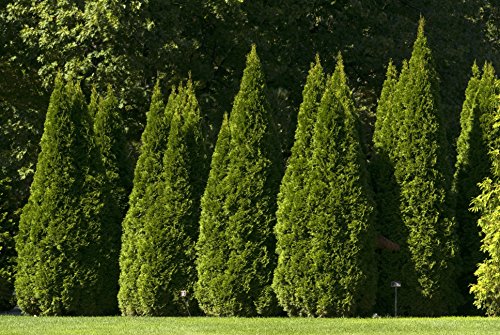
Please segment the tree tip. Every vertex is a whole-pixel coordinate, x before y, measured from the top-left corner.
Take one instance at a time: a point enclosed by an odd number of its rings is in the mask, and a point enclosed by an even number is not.
[[[425,18],[422,16],[420,16],[418,28],[418,36],[423,36],[424,34],[425,22]]]

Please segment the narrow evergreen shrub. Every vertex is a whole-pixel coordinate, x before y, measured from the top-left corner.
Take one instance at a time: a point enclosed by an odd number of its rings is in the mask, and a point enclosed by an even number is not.
[[[195,256],[195,244],[198,238],[199,231],[200,199],[205,186],[207,166],[203,140],[200,113],[191,80],[186,87],[179,87],[172,117],[167,147],[163,159],[163,167],[160,180],[158,197],[146,213],[146,220],[140,240],[139,248],[142,259],[140,274],[137,280],[137,289],[141,304],[141,315],[187,315],[197,311],[196,301],[192,301],[190,307],[187,300],[193,292],[196,281]],[[180,297],[183,290],[187,291],[188,297]]]
[[[277,241],[278,262],[274,275],[273,286],[280,304],[289,315],[302,315],[313,309],[313,302],[308,300],[309,292],[312,288],[307,273],[311,268],[307,255],[310,248],[309,234],[307,225],[311,212],[307,205],[309,193],[307,181],[311,172],[312,146],[312,141],[314,126],[316,121],[319,104],[324,91],[325,80],[323,70],[318,55],[315,64],[311,64],[311,66],[303,92],[303,101],[299,109],[297,127],[292,153],[287,165],[286,171],[282,181],[278,198],[277,224],[275,230]]]
[[[94,122],[94,129],[96,141],[101,153],[106,174],[111,186],[113,196],[118,206],[120,214],[120,223],[126,212],[128,204],[128,197],[132,184],[133,173],[125,133],[125,126],[119,108],[118,100],[114,94],[112,87],[108,85],[107,95],[99,100],[97,113]]]
[[[484,254],[480,251],[481,241],[480,228],[477,223],[479,218],[479,213],[474,213],[469,210],[470,202],[481,193],[479,183],[490,175],[491,160],[488,151],[493,147],[491,142],[494,132],[492,121],[494,115],[495,91],[495,76],[493,67],[487,63],[484,68],[482,76],[476,64],[472,67],[472,75],[465,93],[465,99],[461,114],[461,132],[457,142],[457,154],[456,169],[453,184],[453,189],[456,199],[456,210],[462,269],[458,284],[461,292],[466,298],[465,303],[460,309],[460,313],[477,313],[477,309],[473,305],[473,296],[469,294],[469,286],[475,281],[474,274],[478,264],[484,259]]]
[[[281,174],[279,149],[275,146],[278,141],[265,95],[265,83],[259,59],[254,45],[248,57],[239,92],[235,98],[229,122],[230,140],[227,162],[221,169],[225,170],[214,174],[224,178],[218,183],[222,193],[205,193],[203,204],[211,203],[207,196],[219,196],[223,202],[223,206],[212,209],[203,207],[204,217],[215,217],[222,221],[212,225],[222,228],[218,240],[201,236],[198,248],[199,252],[198,270],[199,276],[197,287],[207,295],[197,294],[202,310],[209,315],[240,316],[271,315],[277,312],[277,300],[271,288],[272,274],[276,264],[275,241],[273,230],[276,220],[276,200]],[[215,241],[218,247],[226,252],[223,258],[209,259],[202,252],[213,250],[214,246],[206,245]],[[205,274],[213,277],[206,282]],[[206,212],[210,210],[218,211],[211,214]],[[210,275],[209,269],[216,269]],[[207,219],[202,218],[202,224]]]
[[[362,152],[356,118],[349,109],[343,108],[347,98],[344,94],[350,91],[345,86],[342,58],[339,58],[335,71],[328,83],[320,104],[318,118],[314,129],[313,142],[312,172],[308,182],[310,188],[307,207],[311,214],[307,224],[309,232],[309,253],[311,268],[309,282],[315,283],[312,291],[308,292],[314,302],[314,309],[306,311],[308,315],[323,316],[353,316],[367,313],[373,305],[375,296],[374,229],[374,206],[369,188],[364,156]]]
[[[493,107],[494,111],[490,119],[491,131],[488,137],[490,150],[489,153],[492,164],[492,168],[489,175],[479,184],[481,192],[473,201],[472,211],[481,213],[478,224],[482,232],[481,250],[485,255],[485,259],[479,264],[475,274],[477,278],[477,282],[472,285],[470,290],[474,297],[474,305],[491,316],[496,316],[500,314],[500,300],[498,294],[499,290],[500,258],[498,246],[498,241],[500,233],[499,225],[500,211],[500,189],[499,185],[500,169],[500,138],[499,134],[500,124],[500,79],[494,78],[492,87],[486,84],[491,83],[490,78],[493,68],[488,65],[484,68],[483,76],[489,79],[482,83],[484,91],[482,93],[491,89],[494,91],[494,95],[485,95],[478,99],[483,107]]]
[[[394,175],[394,148],[398,142],[395,120],[397,110],[396,90],[398,75],[396,68],[391,61],[388,66],[386,77],[378,104],[376,114],[375,130],[373,136],[373,154],[370,169],[377,207],[377,233],[382,236],[400,245],[400,251],[382,250],[377,251],[378,278],[376,311],[382,315],[392,314],[394,307],[394,293],[390,286],[391,281],[401,281],[403,277],[401,266],[409,261],[405,246],[407,237],[407,232],[401,218],[400,207],[400,191]]]
[[[230,147],[230,130],[228,117],[225,113],[219,132],[216,145],[213,154],[207,184],[201,200],[200,231],[196,247],[197,255],[196,264],[198,279],[195,288],[195,296],[203,310],[210,315],[224,315],[225,311],[220,293],[217,289],[223,286],[225,265],[229,252],[228,243],[221,243],[221,238],[225,237],[225,223],[229,215],[224,208],[227,190],[222,187],[224,179],[227,175],[228,156]]]
[[[395,153],[395,176],[400,188],[401,200],[400,208],[401,216],[408,233],[407,246],[411,261],[402,265],[406,290],[401,290],[401,304],[407,314],[434,316],[454,313],[460,300],[456,285],[457,271],[457,247],[456,226],[452,199],[450,195],[452,177],[445,131],[439,104],[439,91],[438,78],[424,32],[424,20],[421,19],[411,58],[406,69],[404,65],[397,86],[397,114],[394,119],[397,131],[397,143],[394,147]]]
[[[159,178],[163,170],[163,156],[167,146],[172,106],[174,102],[174,93],[170,97],[166,107],[163,101],[159,82],[158,80],[153,91],[150,109],[147,115],[147,123],[142,136],[141,152],[135,168],[133,186],[129,200],[129,208],[122,225],[123,229],[120,259],[120,276],[119,281],[120,287],[118,298],[120,310],[123,315],[135,315],[140,314],[141,308],[140,298],[138,294],[137,281],[143,261],[138,244],[139,239],[143,232],[144,227],[147,221],[146,213],[155,203],[159,195]]]
[[[71,82],[65,83],[58,75],[48,109],[40,153],[28,203],[23,209],[16,244],[18,255],[18,272],[15,285],[19,305],[25,313],[47,315],[102,315],[116,312],[117,268],[114,263],[117,258],[119,234],[120,230],[117,224],[115,207],[110,205],[109,189],[97,147],[94,142],[90,118],[82,91],[77,83]]]

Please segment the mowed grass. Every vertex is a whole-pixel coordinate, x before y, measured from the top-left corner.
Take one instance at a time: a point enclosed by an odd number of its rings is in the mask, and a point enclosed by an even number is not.
[[[261,335],[308,335],[319,334],[323,335],[340,334],[352,335],[371,334],[397,335],[416,334],[434,334],[438,335],[455,334],[459,335],[476,334],[480,335],[493,334],[500,334],[500,318],[481,318],[477,317],[461,318],[402,318],[356,319],[321,319],[299,318],[162,318],[136,317],[48,317],[0,316],[0,335],[57,335],[61,334],[82,335],[102,334],[107,335],[154,335],[158,334],[187,335],[219,334],[244,335],[256,334]]]

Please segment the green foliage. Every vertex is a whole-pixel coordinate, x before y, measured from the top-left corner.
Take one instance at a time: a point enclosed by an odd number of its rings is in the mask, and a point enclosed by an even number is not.
[[[472,69],[472,75],[465,93],[465,99],[461,115],[461,133],[457,141],[457,159],[453,187],[457,203],[456,210],[462,267],[462,273],[459,279],[460,289],[467,298],[462,312],[467,313],[475,312],[475,308],[472,306],[473,298],[469,293],[469,286],[474,280],[474,272],[478,264],[484,259],[484,255],[480,250],[481,241],[480,228],[477,224],[480,214],[469,212],[469,206],[473,198],[477,197],[481,192],[478,184],[490,175],[491,161],[488,152],[492,147],[495,135],[492,123],[495,110],[495,76],[493,66],[487,63],[484,68],[482,76],[475,63]]]
[[[41,149],[29,200],[22,213],[16,245],[18,256],[18,270],[15,285],[19,305],[22,310],[30,314],[55,315],[101,315],[115,312],[118,270],[119,228],[113,206],[98,150],[93,141],[93,132],[83,94],[78,84],[72,82],[64,83],[59,75],[50,102],[41,143]]]
[[[116,200],[120,214],[120,223],[127,210],[128,197],[132,184],[132,177],[133,173],[130,161],[129,152],[125,135],[125,126],[118,107],[118,101],[111,86],[108,86],[107,95],[99,99],[97,111],[94,122],[94,129],[96,141],[101,153],[106,174],[110,184],[113,196]],[[89,106],[89,110],[94,109],[95,99],[94,89]]]
[[[43,123],[42,116],[31,109],[20,109],[4,101],[0,101],[0,184],[0,277],[2,282],[0,296],[0,310],[10,310],[15,304],[13,297],[13,288],[15,272],[16,255],[14,238],[18,231],[18,225],[20,214],[29,194],[29,186],[33,179],[35,157],[38,153],[38,148],[41,134],[38,127],[38,123]]]
[[[376,113],[375,130],[373,136],[373,143],[376,150],[387,151],[394,145],[395,137],[394,130],[391,123],[395,113],[394,109],[396,104],[395,97],[395,92],[398,79],[398,75],[397,70],[392,61],[390,61],[387,68],[386,78],[384,82],[378,103]]]
[[[196,281],[195,256],[195,244],[198,238],[199,229],[200,201],[205,184],[207,167],[201,125],[200,112],[191,81],[189,81],[186,87],[180,86],[176,94],[167,146],[163,159],[163,166],[158,187],[158,195],[155,201],[145,214],[146,220],[138,244],[141,260],[140,273],[137,279],[137,288],[141,305],[139,313],[145,315],[187,315],[198,310],[192,303],[188,308],[187,301],[192,293]],[[187,291],[188,297],[181,297],[181,290]]]
[[[492,163],[491,175],[479,184],[481,192],[477,197],[473,199],[473,205],[472,210],[476,212],[480,212],[480,218],[478,224],[482,231],[483,237],[481,246],[481,250],[486,255],[486,259],[480,263],[475,274],[477,278],[477,283],[471,286],[471,291],[475,298],[474,305],[479,308],[486,311],[487,315],[500,315],[500,302],[498,297],[500,265],[500,256],[498,248],[499,230],[498,224],[500,203],[499,204],[500,194],[499,182],[500,170],[500,143],[498,139],[498,134],[500,123],[500,80],[496,79],[494,89],[496,94],[491,97],[490,103],[494,106],[495,110],[492,120],[492,133],[496,135],[490,145],[490,159]],[[486,67],[483,76],[483,78],[486,74]]]
[[[314,309],[313,302],[308,301],[309,292],[312,288],[309,279],[310,274],[306,275],[311,269],[307,255],[310,248],[307,223],[311,214],[308,205],[308,199],[309,191],[307,182],[311,171],[310,162],[313,154],[312,143],[313,132],[316,121],[319,104],[324,91],[325,81],[323,70],[318,55],[315,64],[311,64],[311,68],[303,92],[303,99],[298,116],[298,123],[291,155],[282,181],[278,198],[277,224],[275,230],[277,241],[278,262],[274,274],[273,287],[281,306],[291,315],[300,315],[305,314]]]
[[[134,315],[139,314],[141,303],[137,288],[137,279],[139,275],[142,262],[142,255],[138,253],[138,239],[142,234],[147,221],[147,212],[155,203],[159,195],[159,177],[163,169],[163,155],[166,150],[170,125],[170,117],[174,102],[174,94],[170,96],[166,107],[163,103],[159,80],[154,89],[148,114],[146,127],[142,135],[142,143],[141,152],[135,168],[133,186],[129,201],[129,208],[123,223],[122,246],[120,256],[120,287],[118,299],[121,312],[125,315]]]
[[[273,230],[275,224],[276,200],[280,178],[280,155],[276,147],[277,139],[270,112],[265,95],[265,83],[260,62],[254,45],[248,57],[239,92],[235,98],[229,124],[230,139],[227,159],[221,158],[220,170],[212,173],[210,183],[203,200],[205,206],[213,201],[210,197],[218,197],[223,204],[212,209],[203,207],[202,225],[210,216],[221,221],[212,224],[219,234],[218,238],[204,235],[210,227],[202,226],[198,248],[200,255],[198,266],[199,277],[197,286],[202,289],[203,295],[197,294],[202,309],[209,315],[237,315],[241,316],[264,315],[271,315],[277,312],[277,301],[271,288],[272,274],[276,264],[275,245]],[[203,252],[210,252],[216,247],[222,249],[225,254],[210,260]],[[222,193],[214,192],[212,186],[216,177],[223,177],[217,181]],[[219,155],[213,159],[212,169],[219,164]],[[222,148],[218,150],[222,155],[226,151]],[[211,280],[205,282],[207,276],[212,276]]]
[[[371,161],[370,168],[377,205],[377,228],[378,234],[401,246],[405,245],[408,234],[401,218],[400,207],[400,191],[394,175],[394,148],[399,140],[397,136],[397,124],[395,120],[398,108],[396,96],[396,90],[398,83],[398,76],[396,68],[391,61],[388,65],[386,79],[383,86],[377,108],[375,127],[373,138],[374,153]],[[404,252],[404,247],[400,251],[378,250],[378,281],[376,309],[379,314],[392,314],[394,306],[393,307],[394,292],[389,289],[391,281],[401,281],[403,276],[401,264],[409,263],[408,254]]]
[[[335,72],[327,83],[326,90],[322,98],[313,137],[313,155],[311,163],[312,170],[307,182],[309,189],[307,207],[310,216],[307,223],[308,233],[308,265],[312,268],[307,274],[307,282],[314,283],[307,299],[312,303],[312,309],[306,311],[308,315],[323,316],[348,316],[364,314],[369,311],[374,302],[375,294],[374,231],[374,209],[369,188],[364,158],[358,132],[356,116],[352,114],[352,110],[344,108],[344,103],[348,98],[344,94],[350,91],[345,85],[342,61],[340,57]]]
[[[441,315],[453,313],[456,309],[459,299],[456,286],[456,267],[457,247],[453,206],[449,192],[451,185],[451,171],[448,160],[448,151],[442,113],[439,104],[439,91],[437,74],[434,68],[433,59],[424,34],[424,20],[421,19],[412,55],[407,68],[404,65],[397,87],[396,97],[398,109],[393,129],[397,129],[397,143],[394,147],[395,153],[395,176],[400,188],[401,196],[400,210],[402,219],[408,231],[407,248],[403,253],[410,252],[411,262],[402,265],[404,276],[403,281],[407,289],[401,295],[401,304],[404,311],[412,315]]]
[[[196,298],[205,312],[215,315],[223,315],[224,311],[220,305],[220,300],[218,288],[222,287],[224,278],[225,264],[228,254],[229,247],[228,243],[220,243],[221,238],[226,234],[225,227],[229,215],[224,208],[227,190],[223,189],[221,184],[227,175],[228,156],[230,149],[230,143],[231,139],[230,134],[229,121],[226,113],[222,123],[213,155],[206,187],[201,200],[201,209],[199,238],[196,245],[197,253],[197,257],[196,262],[198,274],[198,280],[196,284],[195,291]]]

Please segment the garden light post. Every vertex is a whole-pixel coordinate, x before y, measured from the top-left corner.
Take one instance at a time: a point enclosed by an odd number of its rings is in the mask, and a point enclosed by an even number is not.
[[[400,286],[401,288],[401,282],[397,281],[392,281],[391,283],[391,287],[394,287],[395,291],[394,309],[394,317],[397,317],[397,290]]]

